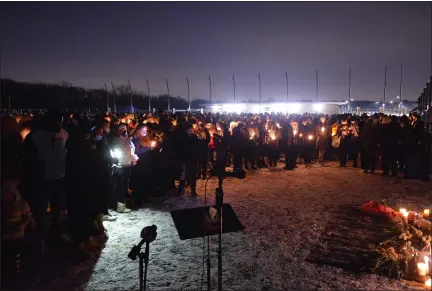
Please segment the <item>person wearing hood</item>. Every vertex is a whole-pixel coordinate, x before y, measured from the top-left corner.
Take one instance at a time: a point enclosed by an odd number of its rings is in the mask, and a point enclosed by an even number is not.
[[[397,176],[397,161],[396,157],[397,141],[397,133],[394,127],[391,123],[391,119],[387,116],[384,116],[382,120],[382,124],[380,128],[379,142],[381,154],[381,160],[383,172],[383,176],[389,175],[389,170],[391,170],[392,176]]]

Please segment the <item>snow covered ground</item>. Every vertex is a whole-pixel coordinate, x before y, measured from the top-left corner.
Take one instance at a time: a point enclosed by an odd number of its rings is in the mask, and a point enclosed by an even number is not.
[[[361,169],[347,168],[337,168],[336,163],[327,168],[298,166],[295,171],[273,170],[264,169],[249,174],[244,180],[228,179],[224,182],[225,202],[230,203],[245,228],[243,232],[223,234],[223,289],[228,290],[343,290],[351,289],[376,290],[425,289],[421,284],[394,280],[374,275],[357,275],[329,266],[319,266],[305,261],[310,249],[318,240],[326,225],[332,218],[332,213],[341,205],[357,205],[371,199],[387,199],[391,205],[416,210],[425,209],[432,200],[431,184],[362,173]],[[148,277],[148,290],[201,290],[203,263],[203,238],[180,241],[170,214],[171,210],[196,207],[204,204],[204,181],[198,181],[198,198],[191,198],[187,191],[186,196],[170,198],[130,214],[119,215],[117,221],[105,223],[110,238],[97,261],[84,263],[76,268],[69,278],[59,278],[57,286],[87,290],[139,290],[138,261],[131,261],[127,256],[132,246],[140,241],[140,232],[143,227],[154,224],[158,226],[158,237],[150,246],[150,259]],[[212,238],[212,285],[216,290],[217,270],[217,236]],[[210,203],[214,202],[214,190],[217,184],[217,179],[208,182],[207,193]],[[91,273],[86,283],[82,284],[82,279]],[[202,289],[206,289],[205,273]]]

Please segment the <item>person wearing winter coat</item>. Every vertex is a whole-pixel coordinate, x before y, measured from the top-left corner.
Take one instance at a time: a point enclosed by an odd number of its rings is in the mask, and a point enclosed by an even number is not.
[[[327,124],[326,117],[321,115],[320,120],[320,121],[316,128],[316,133],[317,139],[316,144],[316,148],[318,151],[318,163],[319,163],[321,167],[325,166],[325,156],[330,144],[331,134],[331,127]]]
[[[374,125],[373,119],[369,118],[363,126],[362,131],[360,137],[361,146],[362,166],[365,174],[370,170],[372,174],[375,172],[376,158],[376,153],[378,146],[378,129],[376,125]]]
[[[110,206],[119,213],[128,213],[132,211],[126,207],[125,203],[131,167],[137,164],[138,158],[135,153],[135,148],[133,144],[130,140],[127,134],[127,126],[121,123],[112,133],[111,142],[109,145],[112,153],[112,156],[118,160],[118,162],[115,166],[111,182],[114,196]]]
[[[182,171],[184,172],[180,180],[179,186],[178,190],[180,194],[183,193],[186,186],[186,181],[191,188],[191,196],[197,196],[196,188],[197,172],[198,167],[199,157],[198,153],[200,145],[199,140],[197,136],[194,131],[192,124],[189,123],[185,125],[185,133],[182,138],[181,145],[180,143],[182,153],[183,161],[183,167]]]
[[[2,283],[1,287],[5,289],[13,287],[13,283],[19,274],[21,269],[21,265],[20,260],[26,226],[32,221],[32,216],[27,201],[22,198],[18,189],[18,183],[20,171],[19,164],[20,151],[22,145],[18,125],[14,119],[8,116],[3,116],[1,120],[1,159],[2,163],[1,180],[1,201],[2,240],[1,247],[2,259],[1,267]]]
[[[397,142],[397,133],[395,127],[391,123],[391,119],[385,115],[382,120],[382,124],[380,128],[379,135],[379,142],[381,154],[383,172],[383,176],[389,175],[389,170],[391,170],[392,176],[397,176],[397,158],[396,154]]]
[[[283,150],[285,155],[285,165],[284,169],[287,170],[294,170],[296,166],[297,152],[295,146],[295,141],[297,132],[294,132],[294,130],[291,124],[292,123],[287,122],[286,123],[282,125],[280,145],[281,150]]]
[[[51,232],[53,240],[59,241],[62,233],[60,226],[60,220],[64,217],[65,205],[65,194],[66,158],[66,144],[68,140],[68,133],[62,127],[62,116],[57,108],[52,108],[47,111],[40,128],[31,132],[26,138],[24,149],[23,163],[27,165],[35,176],[37,191],[34,191],[29,199],[30,205],[36,224],[37,233],[42,242],[47,237],[48,231],[48,223],[46,213],[49,204],[50,205],[52,221]]]
[[[202,178],[204,181],[207,177],[207,169],[209,156],[208,151],[208,146],[210,142],[210,134],[208,130],[205,126],[202,121],[199,121],[195,130],[194,130],[199,140],[199,151],[198,149],[199,161],[198,178]]]

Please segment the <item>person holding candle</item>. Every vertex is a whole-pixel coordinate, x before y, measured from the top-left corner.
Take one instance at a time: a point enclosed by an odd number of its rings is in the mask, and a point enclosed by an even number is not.
[[[325,157],[326,154],[330,144],[330,137],[331,131],[328,124],[327,125],[327,121],[326,116],[322,115],[316,128],[315,133],[317,137],[316,146],[317,151],[318,149],[318,163],[319,163],[321,167],[325,167],[326,165],[324,161]]]

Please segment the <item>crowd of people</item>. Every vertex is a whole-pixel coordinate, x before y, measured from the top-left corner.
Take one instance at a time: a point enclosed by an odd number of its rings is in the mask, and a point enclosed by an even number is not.
[[[329,160],[336,158],[343,169],[352,160],[352,167],[361,167],[365,173],[374,173],[378,167],[382,167],[382,175],[397,175],[400,171],[408,177],[428,180],[428,169],[425,157],[426,153],[424,126],[416,113],[400,117],[377,114],[370,116],[335,115],[331,116],[312,114],[295,115],[277,114],[200,114],[160,112],[117,116],[111,113],[89,116],[82,113],[69,113],[53,108],[46,111],[20,115],[6,114],[2,116],[1,148],[2,168],[2,225],[3,233],[2,254],[8,254],[8,258],[2,257],[2,270],[14,274],[19,273],[19,255],[26,233],[32,233],[36,252],[42,255],[46,245],[68,242],[76,245],[81,254],[88,256],[103,243],[106,233],[103,222],[116,220],[116,215],[126,215],[134,209],[141,207],[151,196],[184,195],[189,186],[191,196],[197,196],[196,183],[198,179],[207,179],[211,170],[232,167],[232,171],[254,171],[260,168],[276,168],[279,161],[284,161],[284,170],[294,171],[301,159],[306,167],[312,167],[312,160],[317,160],[317,166],[326,167]]]

